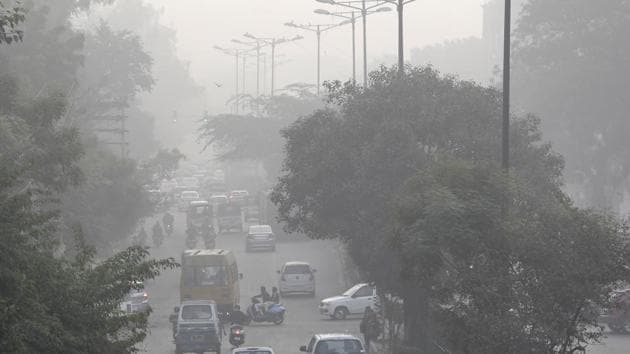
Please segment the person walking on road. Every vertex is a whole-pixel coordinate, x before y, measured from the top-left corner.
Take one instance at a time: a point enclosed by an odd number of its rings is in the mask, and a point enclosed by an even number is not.
[[[163,225],[167,235],[169,236],[171,235],[173,230],[174,216],[167,211],[166,211],[162,219]]]
[[[371,342],[377,339],[380,333],[380,327],[378,319],[375,312],[369,306],[365,308],[364,315],[360,323],[360,331],[364,336],[364,340],[366,347],[366,351],[369,352],[370,348]]]

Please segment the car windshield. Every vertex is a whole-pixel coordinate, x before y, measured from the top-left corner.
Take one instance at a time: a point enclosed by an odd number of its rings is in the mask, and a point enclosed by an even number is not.
[[[227,268],[224,266],[201,266],[199,267],[187,267],[182,270],[184,272],[183,277],[185,287],[186,286],[220,286],[227,285]]]
[[[185,320],[208,319],[212,319],[212,310],[211,306],[207,305],[187,305],[183,307],[181,317]]]
[[[363,348],[360,341],[353,339],[346,339],[342,340],[326,340],[318,342],[315,349],[314,354],[357,354],[362,353]]]
[[[310,266],[306,264],[297,264],[293,265],[287,265],[284,270],[284,274],[310,274],[311,272]]]
[[[351,296],[360,288],[364,286],[364,284],[357,284],[342,294],[344,296]]]
[[[272,230],[270,226],[268,225],[254,225],[249,227],[249,233],[252,234],[257,234],[272,233]]]

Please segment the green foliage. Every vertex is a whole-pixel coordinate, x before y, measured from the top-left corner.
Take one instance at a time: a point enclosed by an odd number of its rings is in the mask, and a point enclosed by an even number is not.
[[[141,179],[146,184],[158,186],[162,180],[170,180],[174,178],[174,174],[179,168],[180,161],[186,158],[177,148],[170,150],[164,149],[160,149],[155,156],[143,164],[140,173],[142,175]]]
[[[5,43],[9,44],[22,41],[23,37],[23,31],[18,27],[20,23],[24,21],[25,17],[24,10],[21,6],[15,6],[7,11],[3,2],[0,2],[0,44]]]
[[[440,75],[430,68],[412,67],[401,80],[396,70],[384,68],[372,73],[369,88],[330,82],[330,99],[338,109],[320,110],[284,129],[286,156],[282,175],[271,196],[288,230],[303,232],[312,238],[338,238],[347,244],[351,255],[368,279],[387,291],[404,299],[406,343],[430,353],[436,340],[458,352],[519,352],[520,348],[559,349],[565,341],[571,348],[597,337],[581,326],[591,320],[581,316],[588,303],[600,303],[614,282],[628,277],[622,265],[629,259],[619,234],[626,234],[613,220],[574,208],[560,190],[563,160],[541,141],[539,122],[534,116],[514,117],[511,131],[513,176],[508,179],[493,164],[500,159],[501,97],[498,91]],[[502,208],[507,203],[510,217],[504,219]]]
[[[630,102],[622,98],[630,86],[622,73],[630,72],[630,63],[627,59],[630,52],[630,46],[624,35],[630,31],[630,4],[626,1],[561,0],[557,1],[531,0],[524,7],[515,34],[513,87],[515,100],[527,110],[539,114],[543,119],[543,131],[567,160],[567,180],[584,191],[581,201],[595,207],[615,209],[622,200],[630,172],[628,154],[629,148],[626,134],[630,129],[627,113],[630,109]]]
[[[111,152],[100,147],[93,143],[86,142],[86,156],[79,161],[79,165],[85,176],[85,182],[67,191],[62,197],[61,209],[64,223],[68,227],[80,222],[83,227],[86,240],[92,245],[96,246],[100,252],[108,252],[119,242],[127,238],[135,229],[140,220],[153,214],[154,206],[147,192],[142,186],[147,182],[142,179],[141,173],[133,160],[121,159]],[[64,240],[71,244],[71,239]]]
[[[403,281],[418,284],[430,289],[434,306],[433,315],[439,325],[438,337],[444,338],[455,353],[571,353],[600,337],[601,332],[590,312],[593,306],[606,307],[606,297],[619,280],[629,279],[630,273],[625,266],[630,259],[630,249],[625,241],[630,234],[613,219],[575,208],[559,190],[552,194],[540,194],[514,177],[508,179],[497,165],[445,160],[440,160],[410,179],[397,200],[396,228],[391,241],[402,259]]]
[[[199,130],[199,139],[205,142],[205,148],[212,147],[214,152],[218,152],[218,158],[224,161],[253,160],[261,161],[267,172],[274,180],[281,167],[283,142],[280,131],[299,118],[309,114],[322,107],[323,103],[319,97],[311,93],[302,85],[297,84],[288,86],[282,94],[270,97],[263,97],[259,103],[265,115],[260,117],[249,115],[241,115],[225,114],[205,117]],[[252,101],[247,104],[254,110],[256,102]]]

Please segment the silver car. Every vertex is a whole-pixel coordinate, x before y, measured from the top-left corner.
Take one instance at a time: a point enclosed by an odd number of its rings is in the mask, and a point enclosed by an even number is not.
[[[275,236],[270,226],[268,225],[253,225],[249,227],[248,234],[246,240],[246,251],[249,252],[255,250],[268,250],[275,251],[276,247],[276,243]]]

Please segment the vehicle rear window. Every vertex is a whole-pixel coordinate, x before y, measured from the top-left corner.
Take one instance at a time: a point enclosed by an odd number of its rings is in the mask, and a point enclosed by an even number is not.
[[[310,274],[311,272],[310,268],[308,265],[304,264],[301,264],[297,265],[287,265],[285,268],[284,273],[287,274]]]
[[[212,310],[211,306],[207,305],[185,305],[182,310],[182,317],[184,320],[207,319],[212,319]]]
[[[250,234],[257,234],[268,233],[272,233],[272,230],[270,226],[268,225],[252,225],[254,226],[250,226],[249,231]]]
[[[183,192],[182,194],[182,198],[198,198],[199,196],[197,192]]]
[[[318,342],[315,349],[314,354],[328,354],[332,353],[339,354],[360,354],[363,349],[361,344],[358,340],[349,339],[345,340],[327,340]]]

